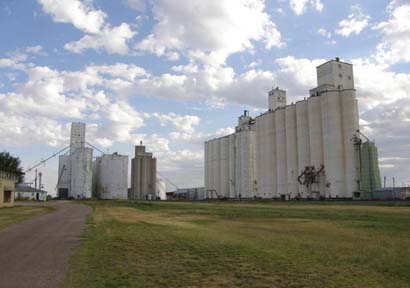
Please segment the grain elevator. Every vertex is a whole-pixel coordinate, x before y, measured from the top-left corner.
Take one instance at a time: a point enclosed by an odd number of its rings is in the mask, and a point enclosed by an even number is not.
[[[234,134],[205,142],[205,187],[207,195],[214,197],[239,198],[279,198],[283,199],[300,198],[351,198],[359,192],[360,174],[360,143],[358,109],[353,77],[353,68],[351,64],[343,62],[336,58],[317,67],[317,87],[310,90],[309,98],[287,105],[286,92],[277,87],[268,92],[268,110],[253,120],[246,111],[240,118]]]

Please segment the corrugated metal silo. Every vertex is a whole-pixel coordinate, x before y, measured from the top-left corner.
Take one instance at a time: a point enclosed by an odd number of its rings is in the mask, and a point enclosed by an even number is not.
[[[96,194],[100,199],[127,199],[128,181],[128,156],[126,156],[115,154],[110,155],[103,155],[102,157],[98,157],[94,163],[97,167],[98,173],[95,178],[96,186],[95,184]]]

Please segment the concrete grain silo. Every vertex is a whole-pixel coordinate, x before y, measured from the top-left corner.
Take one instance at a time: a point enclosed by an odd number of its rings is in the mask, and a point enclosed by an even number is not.
[[[317,87],[309,91],[310,98],[286,106],[286,91],[276,88],[268,92],[269,110],[253,119],[246,113],[240,117],[235,133],[228,136],[228,157],[226,151],[226,138],[222,137],[205,143],[205,184],[206,190],[220,191],[222,195],[227,195],[231,198],[280,198],[284,199],[295,198],[351,198],[359,193],[360,173],[360,154],[359,123],[356,94],[354,86],[352,65],[341,61],[337,58],[317,67]],[[226,194],[227,183],[231,183]],[[230,163],[226,166],[226,157]]]
[[[83,147],[81,148],[75,148],[70,156],[71,164],[71,185],[69,193],[69,197],[80,198],[92,198],[92,158],[93,150],[90,148]]]
[[[152,153],[146,152],[145,148],[142,144],[135,146],[135,157],[131,161],[131,187],[129,197],[129,199],[135,199],[150,200],[156,198],[156,188],[157,166],[156,158],[154,158]]]

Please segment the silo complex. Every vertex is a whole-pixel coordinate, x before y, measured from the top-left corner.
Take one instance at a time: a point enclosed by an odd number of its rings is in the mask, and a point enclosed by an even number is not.
[[[85,129],[86,127],[84,123],[72,123],[71,127],[70,148],[69,155],[63,155],[59,157],[59,168],[57,186],[59,198],[91,198],[92,192],[92,159],[93,149],[85,147]]]
[[[93,164],[94,196],[100,199],[127,199],[128,189],[128,156],[120,155],[116,153],[110,155],[104,155],[100,157],[97,157]]]
[[[255,171],[256,165],[256,132],[254,120],[249,116],[246,110],[244,115],[239,118],[239,122],[235,133],[227,136],[205,142],[205,198],[250,198],[256,196],[256,175]]]
[[[130,199],[152,200],[156,199],[157,195],[156,187],[157,175],[157,165],[156,158],[154,158],[152,153],[146,152],[145,148],[142,144],[135,146],[135,157],[131,161],[131,188],[128,197]]]
[[[360,154],[359,121],[356,94],[354,86],[352,65],[341,61],[337,58],[317,67],[317,87],[311,90],[308,98],[286,106],[286,91],[277,88],[269,91],[269,110],[254,119],[245,114],[239,118],[239,123],[234,134],[205,142],[205,191],[219,196],[233,198],[280,198],[284,199],[295,198],[351,198],[360,194]]]

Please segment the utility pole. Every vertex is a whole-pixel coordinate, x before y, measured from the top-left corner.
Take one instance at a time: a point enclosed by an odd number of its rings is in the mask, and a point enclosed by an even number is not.
[[[42,190],[42,172],[39,172],[39,190]]]
[[[383,184],[384,188],[386,188],[386,178],[388,177],[384,176],[384,186]]]

